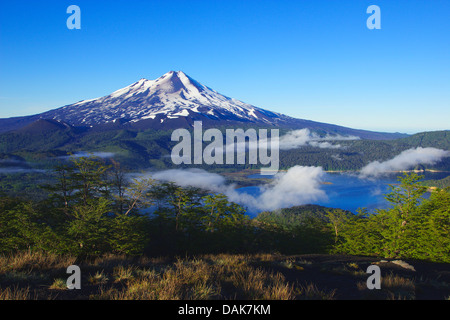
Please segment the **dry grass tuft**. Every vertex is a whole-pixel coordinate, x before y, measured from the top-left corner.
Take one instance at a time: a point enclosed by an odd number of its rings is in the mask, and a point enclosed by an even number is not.
[[[3,273],[14,270],[15,271],[24,270],[30,272],[35,270],[38,271],[53,269],[66,268],[71,265],[75,263],[76,258],[71,256],[63,256],[50,253],[37,252],[33,251],[25,251],[12,255],[0,256],[0,274]]]
[[[3,289],[0,288],[0,300],[37,300],[37,296],[35,293],[31,294],[31,291],[29,287],[24,288],[20,288],[16,286],[15,287]]]
[[[88,279],[88,282],[93,285],[101,285],[106,284],[109,280],[108,276],[105,274],[103,270],[101,272],[97,271],[94,275],[90,275]]]
[[[179,259],[174,263],[163,268],[161,266],[144,268],[133,270],[129,268],[116,268],[116,281],[120,275],[124,289],[100,287],[97,295],[91,297],[96,299],[119,300],[200,300],[223,299],[272,299],[281,300],[294,298],[292,285],[286,282],[284,276],[280,274],[269,273],[260,268],[256,269],[247,264],[251,261],[250,256],[236,255],[226,255],[212,256],[208,255],[200,258]]]
[[[305,285],[300,285],[296,290],[297,299],[304,300],[335,300],[336,290],[328,291],[318,289],[317,286],[311,283],[309,283]]]
[[[370,299],[377,299],[400,300],[410,300],[415,299],[415,295],[416,287],[414,280],[390,273],[388,275],[381,277],[381,290],[368,290],[366,282],[359,282],[357,285],[358,289],[363,292],[363,296]]]
[[[113,276],[116,282],[120,282],[133,279],[135,274],[136,269],[137,268],[133,266],[127,267],[121,265],[117,267],[114,267],[113,272]]]

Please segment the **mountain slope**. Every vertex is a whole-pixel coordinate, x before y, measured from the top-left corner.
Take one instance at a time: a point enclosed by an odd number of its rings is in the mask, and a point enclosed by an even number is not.
[[[285,121],[292,118],[264,110],[225,96],[199,83],[180,71],[178,72],[172,71],[155,80],[142,79],[133,84],[104,97],[80,102],[55,110],[44,113],[40,117],[59,120],[80,125],[94,125],[108,123],[122,119],[133,123],[143,120],[150,119],[154,120],[159,115],[168,120],[186,117],[196,113],[214,119],[257,122],[265,124],[273,124],[279,121]]]
[[[391,139],[406,136],[401,134],[391,134],[352,129],[339,126],[294,118],[281,114],[262,109],[235,99],[227,97],[203,85],[180,71],[176,72],[172,71],[155,80],[142,79],[107,96],[95,99],[82,101],[40,114],[32,116],[6,119],[0,119],[0,132],[16,130],[40,119],[56,120],[75,126],[91,127],[100,130],[124,128],[145,129],[153,128],[159,130],[192,127],[194,121],[202,121],[205,127],[236,126],[252,126],[275,127],[290,129],[308,128],[317,132],[358,136],[364,139]]]

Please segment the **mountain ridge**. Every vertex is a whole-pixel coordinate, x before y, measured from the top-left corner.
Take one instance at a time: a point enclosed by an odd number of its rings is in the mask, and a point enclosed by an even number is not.
[[[364,130],[348,128],[336,125],[295,118],[279,113],[263,109],[223,95],[195,80],[181,71],[171,71],[155,80],[142,79],[103,97],[82,101],[35,115],[4,119],[0,119],[0,133],[17,130],[22,128],[36,121],[44,119],[57,121],[78,127],[97,128],[93,130],[106,130],[119,127],[143,129],[153,128],[159,130],[192,127],[194,121],[202,121],[205,127],[248,125],[263,127],[276,127],[290,129],[299,129],[308,128],[315,131],[334,134],[353,135],[358,136],[363,139],[381,140],[405,137],[407,134],[375,132]]]

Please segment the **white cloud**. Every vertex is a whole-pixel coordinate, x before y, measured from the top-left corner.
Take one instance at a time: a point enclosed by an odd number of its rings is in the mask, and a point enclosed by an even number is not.
[[[171,170],[167,170],[158,172],[151,174],[147,176],[157,180],[164,181],[169,181],[173,182],[182,187],[186,187],[190,186],[195,187],[206,189],[213,191],[217,191],[223,188],[226,181],[224,177],[220,175],[212,173],[208,173],[207,171],[199,169],[175,169]]]
[[[10,174],[29,173],[46,173],[47,171],[48,170],[38,169],[23,168],[15,167],[3,167],[5,168],[0,168],[0,173],[3,174]]]
[[[76,152],[73,154],[72,155],[59,157],[59,158],[64,159],[78,158],[85,157],[89,158],[90,157],[95,157],[104,159],[105,158],[113,158],[115,154],[116,153],[108,152],[92,152],[78,151],[80,152]]]
[[[338,144],[333,144],[329,142],[336,141],[340,141],[359,140],[360,138],[356,136],[352,136],[332,135],[328,134],[322,137],[315,133],[312,133],[309,129],[305,128],[306,129],[295,130],[287,132],[286,134],[278,138],[279,150],[286,150],[297,149],[302,147],[309,146],[320,148],[337,149],[342,147]],[[265,141],[261,139],[257,142],[252,142],[238,143],[236,147],[237,147],[238,152],[245,152],[247,149],[258,148],[258,143]],[[235,145],[227,145],[226,150],[233,151],[232,147]],[[217,150],[217,152],[221,152],[221,150]]]
[[[261,195],[256,200],[255,207],[262,210],[272,210],[311,203],[320,199],[326,199],[326,194],[321,188],[321,180],[325,173],[321,167],[310,167],[296,166],[291,168],[286,172],[282,172],[275,175],[273,183],[269,185],[264,186]]]
[[[327,135],[323,137],[311,132],[309,129],[301,129],[297,130],[291,131],[284,135],[280,137],[279,144],[281,150],[286,150],[295,149],[307,146],[322,148],[337,149],[342,147],[338,144],[333,144],[329,141],[336,141],[357,140],[361,138],[355,136]]]
[[[411,169],[420,164],[427,164],[431,165],[439,162],[442,158],[450,156],[450,151],[433,148],[425,148],[419,147],[417,148],[404,151],[400,154],[392,159],[383,162],[375,161],[368,164],[368,165],[361,169],[360,176],[364,178],[369,177],[375,177],[392,172],[401,171]]]
[[[162,181],[170,181],[175,183],[180,186],[185,187],[189,186],[203,188],[215,193],[224,193],[231,201],[247,207],[252,210],[273,210],[311,203],[313,201],[327,199],[326,194],[321,188],[321,180],[325,173],[320,167],[307,167],[297,166],[289,169],[287,172],[281,172],[275,175],[271,184],[262,185],[260,195],[255,195],[237,191],[235,185],[226,184],[225,178],[218,174],[212,173],[199,169],[190,169],[184,170],[180,169],[168,170],[140,175],[141,178],[151,178]]]

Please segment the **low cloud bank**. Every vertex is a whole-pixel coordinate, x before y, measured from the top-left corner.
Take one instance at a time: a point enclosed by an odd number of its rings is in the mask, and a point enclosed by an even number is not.
[[[306,146],[309,146],[321,148],[327,148],[336,149],[341,148],[341,145],[335,144],[330,143],[330,141],[338,141],[359,140],[360,138],[355,136],[327,135],[323,137],[311,132],[309,129],[303,129],[291,131],[281,137],[279,141],[281,150],[286,150],[295,149]]]
[[[280,150],[287,150],[296,149],[308,146],[320,148],[338,149],[342,146],[338,144],[333,144],[330,142],[336,141],[340,141],[359,140],[360,138],[356,136],[352,136],[332,135],[328,134],[322,137],[317,134],[310,131],[310,130],[306,128],[304,129],[290,131],[284,135],[278,138],[277,142]],[[238,150],[242,152],[248,148],[257,148],[259,143],[250,143],[246,142],[237,145]],[[259,141],[263,142],[264,140]]]
[[[46,173],[47,171],[48,170],[36,169],[25,168],[15,167],[2,167],[4,168],[0,168],[0,174],[13,174],[32,173]]]
[[[225,178],[218,174],[210,173],[204,170],[200,169],[175,169],[171,170],[167,170],[145,175],[148,178],[152,178],[161,181],[168,181],[173,182],[182,187],[187,187],[191,186],[210,190],[216,192],[220,192],[223,188],[226,182]]]
[[[321,188],[322,177],[326,174],[321,167],[307,167],[297,166],[290,169],[286,172],[277,173],[274,177],[272,183],[264,185],[260,188],[260,192],[256,195],[236,190],[234,185],[226,184],[225,178],[218,174],[212,173],[199,169],[181,169],[167,170],[154,173],[149,173],[138,176],[138,178],[152,178],[161,181],[171,181],[182,187],[192,186],[207,189],[214,193],[222,193],[226,195],[230,201],[234,202],[249,208],[251,210],[273,210],[300,205],[307,204],[317,200],[327,199],[326,193]]]
[[[75,152],[74,154],[66,156],[58,157],[61,159],[70,159],[74,158],[91,157],[95,157],[104,159],[109,158],[113,158],[115,154],[116,153],[108,152],[89,152],[81,151],[79,152]]]
[[[450,156],[450,151],[433,148],[427,148],[417,147],[419,148],[403,151],[402,153],[390,160],[382,162],[376,161],[370,163],[360,170],[360,177],[365,178],[376,177],[398,171],[409,170],[420,164],[424,164],[432,165],[438,162],[444,158]]]
[[[255,205],[256,208],[264,210],[272,210],[300,205],[306,204],[327,198],[326,194],[321,188],[321,182],[325,173],[321,167],[309,167],[295,166],[287,171],[276,175],[272,184],[264,186],[260,195],[255,200],[257,201]]]

